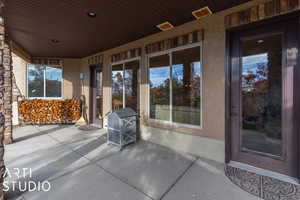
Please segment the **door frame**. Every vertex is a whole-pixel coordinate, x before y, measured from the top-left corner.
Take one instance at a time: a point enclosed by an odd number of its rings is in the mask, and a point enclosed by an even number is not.
[[[95,117],[96,107],[97,107],[95,99],[96,99],[96,78],[95,80],[96,71],[98,70],[102,71],[102,87],[103,87],[103,76],[102,65],[90,65],[90,89],[91,87],[90,94],[90,102],[91,108],[89,113],[90,115],[90,119],[93,124],[97,124],[102,125],[103,121],[100,120]],[[102,104],[102,113],[103,111],[103,102]],[[103,92],[103,88],[102,88],[102,92]],[[103,112],[102,115],[103,117]]]
[[[225,66],[225,163],[228,164],[232,161],[232,148],[231,117],[231,56],[230,47],[232,38],[231,37],[232,32],[238,31],[249,30],[250,32],[255,28],[265,25],[270,25],[274,24],[278,22],[283,22],[286,20],[293,20],[297,21],[298,27],[298,34],[299,36],[300,30],[300,18],[295,14],[283,15],[285,16],[276,17],[258,22],[253,23],[246,25],[228,29],[226,31]],[[300,56],[299,51],[296,60],[288,56],[285,62],[287,66],[292,64],[295,66],[293,71],[294,77],[293,92],[294,96],[293,100],[294,106],[294,112],[293,130],[294,134],[298,135],[300,126],[299,124],[300,116],[300,96],[299,92],[297,94],[297,90],[299,91],[300,87],[300,71],[299,66],[300,60]],[[300,179],[300,138],[299,135],[296,142],[298,162],[298,173],[296,178]],[[293,33],[294,39],[297,42],[293,44],[296,48],[300,49],[300,37],[294,34]]]

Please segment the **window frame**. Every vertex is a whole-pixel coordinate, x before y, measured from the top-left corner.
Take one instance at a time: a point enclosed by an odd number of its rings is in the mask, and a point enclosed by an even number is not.
[[[139,56],[137,57],[120,61],[116,62],[110,63],[110,83],[111,87],[110,98],[111,103],[110,104],[110,110],[112,110],[112,91],[113,85],[112,78],[113,66],[118,65],[122,65],[123,73],[124,75],[125,69],[125,64],[129,62],[137,61],[139,62],[138,79],[138,98],[139,102],[140,102],[141,102],[141,72],[142,61],[141,56]],[[125,91],[124,76],[123,79],[123,107],[124,109],[126,105],[125,98]],[[139,103],[139,107],[138,110],[141,110],[140,105],[141,107],[141,103],[140,103]]]
[[[64,85],[63,72],[64,72],[63,65],[55,65],[53,64],[49,65],[45,64],[38,64],[28,63],[26,67],[26,95],[27,99],[50,99],[48,100],[55,99],[63,99],[63,91],[64,93],[63,86]],[[28,77],[29,70],[28,69],[30,65],[34,65],[35,67],[40,66],[46,67],[49,66],[57,67],[61,68],[62,71],[61,76],[61,97],[46,97],[46,70],[44,70],[44,93],[43,97],[29,97],[29,93],[28,80],[29,75]]]
[[[175,126],[185,127],[187,128],[198,129],[202,130],[203,128],[203,75],[203,44],[202,42],[198,42],[196,43],[190,44],[174,48],[167,50],[154,53],[153,53],[146,55],[147,73],[147,101],[148,99],[147,106],[147,120],[150,122],[158,123],[162,125]],[[173,108],[172,85],[172,76],[173,56],[173,52],[175,52],[192,48],[194,48],[199,46],[200,50],[201,75],[200,98],[201,103],[200,108],[200,125],[195,125],[176,122],[173,122],[173,116],[172,112]],[[170,79],[170,121],[161,120],[157,119],[150,118],[150,58],[159,56],[163,56],[161,55],[169,55]]]

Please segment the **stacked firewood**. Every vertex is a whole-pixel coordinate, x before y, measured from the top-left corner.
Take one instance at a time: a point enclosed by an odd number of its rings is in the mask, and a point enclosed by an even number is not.
[[[81,101],[78,99],[56,100],[50,100],[36,99],[28,100],[29,99],[19,102],[19,110],[20,120],[25,124],[65,124],[74,123],[80,118],[81,114]]]

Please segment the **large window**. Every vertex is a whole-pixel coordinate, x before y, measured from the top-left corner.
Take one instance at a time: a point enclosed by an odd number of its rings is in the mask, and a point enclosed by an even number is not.
[[[169,55],[161,55],[163,56],[152,57],[149,62],[150,66],[149,70],[150,76],[150,89],[151,87],[150,94],[150,118],[169,121],[170,119],[170,62]]]
[[[112,71],[112,106],[113,110],[119,109],[123,108],[123,94],[124,90],[123,86],[124,78],[123,68],[123,64],[119,65],[117,65],[113,66]]]
[[[60,98],[62,95],[62,71],[61,67],[55,66],[48,66],[34,65],[30,64],[29,66],[28,64],[27,75],[27,79],[28,97],[31,98]]]
[[[153,56],[149,58],[149,71],[150,93],[150,119],[162,120],[177,123],[201,126],[201,78],[202,71],[201,66],[200,47],[191,48],[172,52],[158,56]]]
[[[137,59],[136,61],[128,62],[112,66],[112,108],[113,110],[120,109],[124,107],[129,107],[133,109],[138,112],[139,107],[138,94],[138,80],[139,62]]]

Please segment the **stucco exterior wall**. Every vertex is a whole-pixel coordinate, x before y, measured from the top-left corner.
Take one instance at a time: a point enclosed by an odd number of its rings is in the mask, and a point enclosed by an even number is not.
[[[114,54],[134,48],[142,47],[144,49],[145,45],[151,43],[191,32],[195,30],[204,29],[205,33],[203,47],[203,83],[204,87],[203,91],[204,117],[203,130],[198,131],[203,135],[215,138],[222,139],[224,138],[225,94],[225,78],[224,74],[225,56],[225,30],[224,21],[225,16],[233,12],[244,9],[263,1],[256,0],[212,15],[203,19],[192,21],[183,25],[176,27],[169,31],[161,32],[121,46],[103,52],[99,52],[99,54],[104,56],[103,72],[109,76],[104,79],[104,114],[109,111],[111,107],[110,90],[110,56]],[[142,112],[145,112],[148,104],[146,95],[147,91],[147,83],[142,82],[141,91],[142,96],[141,103],[141,108]],[[147,72],[146,65],[142,64],[141,66],[142,74],[141,80],[146,80],[146,76]],[[82,71],[87,72],[88,65],[87,62],[88,57],[82,59]],[[87,78],[84,85],[89,86],[89,80]],[[142,63],[146,60],[142,55]],[[88,96],[88,91],[84,94]]]
[[[81,68],[81,59],[63,59],[63,98],[66,99],[75,98],[79,98],[81,94],[80,74]]]
[[[177,27],[165,32],[161,32],[118,47],[95,54],[90,56],[103,55],[103,116],[111,110],[111,69],[110,56],[134,48],[142,48],[142,52],[140,68],[141,72],[140,103],[141,117],[147,116],[148,100],[148,91],[147,70],[145,49],[145,45],[155,42],[185,34],[202,29],[204,30],[204,39],[202,48],[203,54],[202,66],[203,74],[203,95],[202,99],[203,109],[203,128],[188,128],[179,126],[163,127],[159,124],[150,124],[146,118],[142,132],[142,137],[155,142],[162,143],[161,136],[148,134],[152,132],[164,134],[164,141],[174,141],[175,144],[169,146],[175,146],[180,143],[180,150],[184,150],[199,155],[220,161],[224,160],[225,151],[224,147],[225,129],[225,61],[226,31],[224,23],[225,16],[234,12],[250,7],[266,0],[254,0],[245,4],[220,12],[199,20],[195,20]],[[79,97],[80,93],[86,95],[88,113],[90,110],[90,67],[88,63],[89,56],[81,59],[63,59],[63,98]],[[84,80],[80,81],[80,72],[84,73]],[[209,155],[204,152],[216,152],[217,155]],[[191,141],[193,141],[193,150],[190,149]],[[20,78],[19,82],[22,82],[22,74],[20,71]],[[164,142],[164,145],[168,145]]]
[[[110,56],[134,48],[142,47],[142,55],[140,68],[141,70],[141,100],[140,104],[141,116],[147,116],[148,98],[148,88],[146,58],[144,49],[147,44],[185,34],[189,33],[196,30],[204,29],[203,54],[202,66],[203,74],[203,96],[202,100],[203,108],[203,125],[202,129],[188,128],[176,126],[162,128],[162,125],[157,124],[145,123],[142,129],[142,138],[168,146],[219,161],[224,162],[225,154],[224,140],[225,136],[225,70],[226,54],[225,50],[226,44],[226,31],[224,23],[225,16],[234,12],[248,8],[261,2],[265,2],[265,0],[255,0],[247,3],[212,15],[202,19],[193,21],[174,28],[170,31],[162,32],[129,43],[94,55],[101,55],[104,57],[103,70],[104,77],[103,84],[103,113],[104,115],[111,110],[111,75]],[[88,57],[82,59],[82,70],[86,75],[83,92],[89,101],[89,74]],[[208,152],[216,152],[214,153],[206,153]]]
[[[18,87],[21,94],[22,95],[26,95],[26,67],[28,63],[26,60],[13,53],[12,56],[13,73],[15,77],[17,87]]]
[[[19,96],[24,96],[26,93],[26,71],[27,61],[25,57],[20,57],[16,54],[12,52],[12,67],[13,77],[12,82],[13,80],[12,87],[13,85],[12,92],[13,92],[12,97],[12,125],[16,127],[19,123],[18,103],[18,100]]]

